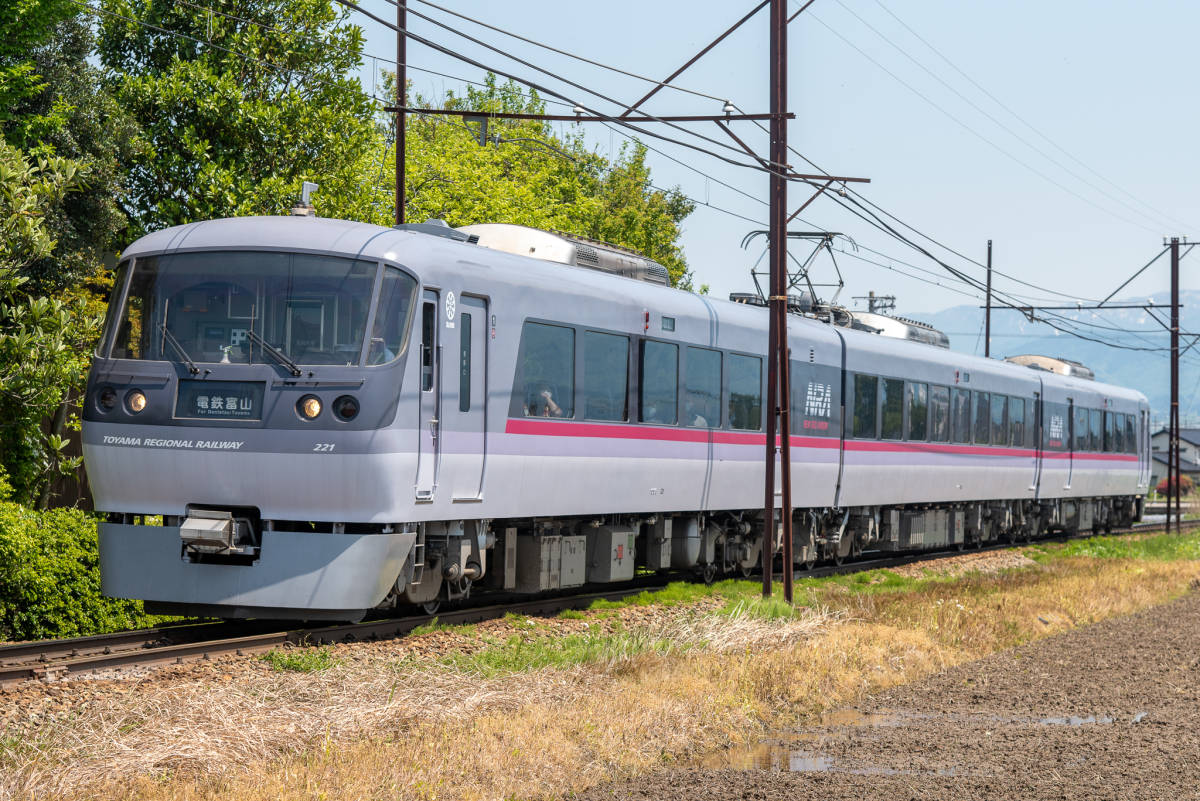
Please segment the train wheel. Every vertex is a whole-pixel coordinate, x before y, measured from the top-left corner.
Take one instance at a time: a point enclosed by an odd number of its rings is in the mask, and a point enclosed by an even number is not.
[[[740,573],[743,579],[749,579],[753,574],[756,568],[744,566],[740,566]]]
[[[707,586],[713,584],[719,573],[718,566],[714,563],[703,565],[701,575],[702,579]]]
[[[428,615],[433,615],[437,613],[441,605],[441,598],[420,604],[420,607],[423,612]]]

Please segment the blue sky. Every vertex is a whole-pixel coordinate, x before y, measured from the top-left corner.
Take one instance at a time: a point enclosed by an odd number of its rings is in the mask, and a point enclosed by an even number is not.
[[[997,269],[1043,287],[1088,298],[1103,297],[1158,252],[1164,235],[1200,235],[1199,161],[1195,149],[1198,109],[1192,98],[1196,57],[1187,35],[1200,19],[1200,3],[1162,0],[1133,3],[1090,0],[971,2],[944,0],[817,0],[789,29],[790,144],[830,173],[872,178],[862,194],[913,227],[981,262],[992,238]],[[445,7],[630,72],[662,78],[753,6],[750,0],[722,3],[615,0],[602,4],[540,0],[434,0]],[[739,242],[755,225],[732,214],[766,222],[766,175],[678,147],[649,142],[664,153],[650,155],[656,185],[677,186],[702,204],[686,222],[682,243],[696,279],[718,296],[750,287],[749,268],[762,250],[743,251]],[[767,16],[760,14],[676,81],[680,86],[732,101],[746,111],[767,111]],[[870,290],[898,296],[898,313],[927,312],[977,300],[841,254],[844,304]],[[412,1],[412,8],[459,26],[466,32],[614,98],[632,102],[649,85],[506,38]],[[802,215],[812,225],[848,233],[859,244],[859,256],[960,289],[949,276],[920,273],[896,260],[938,273],[937,265],[822,199]],[[497,67],[535,78],[606,112],[615,108],[414,18],[411,30]],[[657,114],[719,114],[721,102],[663,89],[645,108]],[[477,80],[481,71],[410,42],[409,65]],[[395,33],[362,17],[369,55],[395,57]],[[1125,293],[1143,296],[1169,286],[1165,258]],[[461,83],[414,69],[409,74],[417,91],[434,96]],[[587,131],[601,153],[620,147],[623,138],[598,125]],[[1200,250],[1184,264],[1183,288],[1200,289]],[[1043,298],[1053,297],[998,277],[996,287]],[[363,7],[392,19],[395,11],[384,0],[362,0]],[[744,122],[738,132],[765,152],[766,138]],[[982,269],[940,252],[953,265],[982,278]],[[822,257],[813,276],[832,281],[833,267]],[[807,195],[795,185],[788,201],[795,208]],[[369,84],[372,64],[368,58],[363,82]]]

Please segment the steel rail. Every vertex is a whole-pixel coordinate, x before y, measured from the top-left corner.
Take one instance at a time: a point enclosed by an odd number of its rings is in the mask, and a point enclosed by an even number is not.
[[[0,687],[30,680],[53,680],[68,675],[111,668],[205,660],[222,655],[259,653],[285,645],[319,645],[380,640],[400,637],[435,620],[445,624],[465,624],[500,618],[511,612],[542,617],[568,609],[583,609],[597,600],[619,600],[649,590],[661,589],[667,581],[680,579],[678,574],[647,576],[614,590],[544,597],[516,602],[509,596],[496,598],[494,603],[453,609],[432,615],[422,614],[345,624],[281,628],[271,622],[205,623],[151,628],[75,638],[18,643],[0,646]],[[960,555],[1020,547],[1028,543],[1000,542],[978,547],[874,557],[794,571],[794,578],[816,578],[935,561]],[[1139,523],[1131,527],[1113,530],[1114,535],[1161,529],[1160,523]],[[1064,542],[1083,535],[1051,535],[1032,542]],[[1182,521],[1186,528],[1200,527],[1200,520]]]

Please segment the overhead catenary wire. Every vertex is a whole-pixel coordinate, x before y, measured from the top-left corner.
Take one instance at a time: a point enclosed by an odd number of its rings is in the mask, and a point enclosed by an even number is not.
[[[573,53],[521,35],[426,0],[413,0],[422,4],[463,20],[515,39],[563,56],[619,74],[657,85],[665,88],[722,103],[726,99],[638,74]]]
[[[175,1],[201,10],[205,10],[219,15],[226,18],[235,19],[250,24],[284,33],[292,33],[273,26],[271,26],[241,17],[205,7],[194,3],[189,2],[189,0],[175,0]],[[710,179],[734,191],[747,197],[753,198],[753,196],[729,184],[694,168],[662,151],[650,147],[655,153],[695,171],[709,179]],[[695,203],[716,209],[722,213],[729,214],[735,217],[749,221],[756,222],[744,216],[719,207],[715,206],[710,202],[708,200],[701,202],[693,198],[689,198]],[[534,40],[531,40],[526,37],[521,37],[508,31],[504,31],[494,26],[490,26],[485,23],[478,23],[485,26],[514,37],[531,43],[535,43]],[[468,83],[477,83],[461,77],[462,76],[454,76],[430,70],[423,70],[424,71],[450,78],[454,80],[459,80]],[[599,64],[599,62],[589,62],[590,63],[594,63],[600,66],[620,72],[625,72],[617,68],[606,65]],[[480,22],[464,15],[457,14],[456,12],[448,12],[473,22]],[[385,62],[396,63],[394,60],[392,60],[377,56],[369,56],[374,59],[384,60]],[[425,3],[440,10],[446,11],[448,10],[431,3]],[[635,76],[651,82],[659,83],[642,76]],[[1056,293],[1066,297],[1075,297],[1062,293]],[[422,70],[423,68],[414,66],[414,69]],[[611,129],[611,125],[605,122],[605,125]],[[394,0],[387,0],[394,5],[395,5]],[[755,199],[762,203],[766,202],[756,198]],[[220,47],[210,42],[208,42],[214,46]],[[566,105],[567,103],[563,101],[559,101]],[[418,0],[421,2],[425,2],[425,0]],[[548,102],[554,102],[552,99]],[[477,84],[481,86],[485,84]],[[548,48],[553,50],[555,48]],[[380,98],[374,98],[378,100]],[[644,142],[642,144],[646,146]],[[999,273],[1003,275],[1005,273]]]
[[[769,173],[777,169],[785,170],[787,165],[754,164],[727,157],[699,145],[679,140],[635,125],[636,120],[606,114],[532,80],[484,63],[400,26],[363,8],[351,0],[333,0],[341,5],[354,10],[394,31],[450,57],[524,84],[541,92],[574,104],[588,114],[648,136],[695,150],[735,166]],[[452,33],[499,55],[611,104],[620,105],[619,101],[510,53],[408,8],[407,13],[420,17]],[[745,155],[741,149],[691,130],[679,124],[663,120],[639,109],[640,120],[656,122],[740,155]],[[395,6],[395,0],[384,0]]]
[[[889,69],[818,16],[810,12],[811,18],[845,44],[926,103],[971,134],[1003,155],[1044,180],[1085,203],[1119,220],[1157,235],[1160,231],[1126,217],[1093,201],[1053,178],[1007,150],[963,121],[932,99]]]
[[[1118,343],[1107,342],[1096,337],[1092,337],[1083,334],[1076,330],[1073,330],[1072,324],[1075,322],[1064,318],[1062,320],[1062,325],[1054,323],[1051,320],[1043,319],[1040,321],[1057,330],[1079,337],[1079,338],[1096,342],[1103,344],[1109,345],[1113,347],[1123,348],[1131,350],[1151,350],[1146,348],[1140,348],[1132,346],[1122,345]],[[898,238],[917,248],[926,254],[925,255],[933,259],[938,262],[941,266],[961,281],[965,282],[969,285],[979,288],[979,282],[976,280],[971,278],[965,274],[958,270],[939,260],[934,257],[929,253],[919,246],[916,245],[906,238],[901,236],[885,223],[883,223],[880,221],[884,228],[888,229],[894,235]],[[570,84],[589,92],[589,93],[607,100],[611,102],[611,98],[604,98],[604,96],[591,90],[589,90],[584,87],[580,87],[572,82],[568,81],[560,76],[543,69],[536,67],[536,66],[523,61],[524,60],[514,58],[513,60],[518,61],[518,63],[524,63],[525,65],[556,78]],[[1073,192],[1067,187],[1063,187],[1059,184],[1048,177],[1043,175],[1042,177],[1046,178],[1057,185],[1058,185],[1065,190],[1075,195],[1086,202],[1090,203],[1097,208],[1111,214],[1111,211],[1100,206],[1079,195]],[[1002,152],[1021,163],[1029,169],[1029,165],[1026,165],[1018,159],[1013,156],[997,146],[993,143],[986,139],[986,137],[980,137],[987,141]],[[493,50],[493,51],[500,52],[495,48],[471,37],[464,37],[471,41]],[[900,79],[889,71],[884,68],[868,56],[866,57],[878,66],[879,66],[895,78]],[[346,0],[338,0],[338,2],[351,7],[357,7],[351,3]],[[446,26],[442,25],[441,27],[447,28],[447,29],[460,35],[464,35],[460,32],[454,31]],[[519,81],[524,80],[510,75],[506,76]],[[860,50],[851,43],[847,41],[847,44],[849,44],[861,53],[863,52]],[[960,124],[963,124],[955,118],[951,115],[947,115],[953,119]],[[1063,296],[1070,297],[1074,297],[1063,293],[1056,293]],[[914,89],[913,91],[927,100],[929,99],[926,98]],[[837,32],[830,30],[845,41],[844,37],[841,37]],[[1005,303],[1016,308],[1021,308],[1011,303]],[[617,120],[610,120],[616,123],[621,125],[621,121]],[[942,110],[945,114],[944,110],[937,106],[937,104],[932,104],[940,110]],[[1031,168],[1035,173],[1042,174],[1035,169]],[[527,81],[525,81],[528,85],[537,86]],[[428,19],[436,24],[439,24],[427,17],[423,18]],[[975,132],[967,126],[963,126],[971,130],[978,135],[978,132]],[[481,68],[488,68],[485,66],[476,64],[477,66],[481,66]],[[912,89],[912,87],[905,83],[905,84],[908,88]],[[394,0],[387,0],[394,4]],[[511,57],[511,55],[502,53],[504,55]],[[1123,219],[1127,222],[1131,222],[1124,218],[1120,218]],[[824,25],[820,20],[817,21],[821,24]],[[677,144],[684,144],[679,142],[674,142]],[[1036,288],[1041,288],[1030,284],[1030,286],[1034,286]],[[1032,320],[1033,315],[1030,315]],[[863,54],[865,57],[866,55],[864,52]],[[1120,217],[1120,215],[1114,215],[1116,216]],[[542,91],[548,91],[543,89]],[[602,116],[601,114],[596,116]],[[398,30],[400,28],[395,28]],[[505,74],[501,72],[500,74]],[[901,83],[904,83],[902,80]],[[704,138],[708,137],[701,137]]]
[[[869,30],[965,103],[1015,139],[1046,160],[1077,180],[1111,200],[1152,223],[1157,224],[1163,222],[1159,217],[1148,213],[1117,197],[1107,190],[1097,185],[1042,149],[967,96],[882,32],[847,5],[843,0],[833,0]]]
[[[764,221],[755,219],[706,201],[702,201],[678,190],[664,188],[652,183],[646,183],[651,189],[665,194],[676,192],[681,196],[695,204],[743,221],[758,225],[766,225]],[[473,136],[474,132],[464,124],[445,119],[439,115],[428,114],[416,108],[412,113],[437,123],[448,125],[456,125],[466,128]],[[572,161],[578,161],[574,157],[553,146],[548,152]],[[514,139],[502,139],[500,143],[518,143],[522,140]],[[609,172],[618,166],[610,163]],[[539,144],[547,145],[539,140]],[[391,192],[390,186],[386,191]],[[532,142],[537,140],[527,139]]]
[[[1067,157],[1103,181],[1159,216],[1185,228],[1192,228],[1193,226],[1165,212],[1126,190],[1085,163],[1069,150],[1060,145],[1003,102],[974,79],[910,26],[881,0],[875,0],[876,4],[885,12],[962,77],[1005,111],[1027,128]]]
[[[272,63],[223,46],[209,40],[196,37],[139,20],[133,19],[120,14],[103,9],[97,9],[84,2],[77,0],[71,0],[74,4],[81,7],[90,12],[95,14],[99,13],[106,14],[131,23],[140,25],[152,30],[169,35],[177,36],[197,43],[207,45],[219,50],[245,59],[253,63],[281,72],[307,74],[305,71]],[[916,246],[928,256],[936,261],[951,272],[951,274],[973,287],[978,288],[978,282],[974,281],[964,274],[950,267],[934,257],[922,248]],[[1064,333],[1070,333],[1085,339],[1110,345],[1114,347],[1123,347],[1115,343],[1109,343],[1102,340],[1081,335],[1076,332],[1068,331],[1064,331]],[[731,213],[727,210],[716,207],[709,203],[698,203],[702,205],[715,209],[724,213]],[[519,82],[524,82],[523,80],[514,76],[507,75],[501,71],[496,72]],[[759,224],[758,221],[754,221],[732,212],[734,216]],[[1048,321],[1043,320],[1046,324],[1059,330],[1064,330]],[[1126,345],[1127,349],[1136,350],[1153,350],[1148,348],[1128,348]],[[899,239],[913,245],[914,243],[908,242],[907,238],[897,236]],[[316,80],[328,83],[335,83],[332,81],[316,78]],[[671,141],[677,144],[681,144],[685,146],[691,146],[684,143],[676,142],[667,138],[667,141]],[[377,101],[384,102],[379,98],[372,95],[368,95]],[[621,125],[622,121],[613,119],[612,122]],[[489,69],[484,65],[477,65],[483,69]],[[624,126],[637,130],[634,126]],[[692,198],[688,198],[694,202],[699,202]],[[641,133],[650,133],[643,131],[638,131]],[[890,229],[890,226],[883,226]],[[544,92],[548,90],[540,89]],[[660,191],[664,191],[656,187]]]

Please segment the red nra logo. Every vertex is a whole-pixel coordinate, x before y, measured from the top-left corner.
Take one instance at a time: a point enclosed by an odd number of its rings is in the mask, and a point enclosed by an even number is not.
[[[807,419],[803,421],[803,428],[813,430],[819,430],[823,431],[829,429],[830,424],[828,421],[814,420]]]

